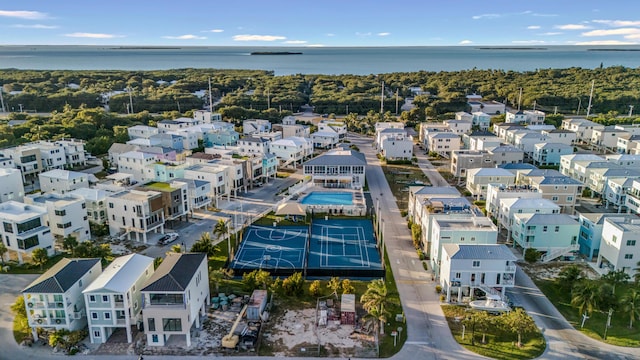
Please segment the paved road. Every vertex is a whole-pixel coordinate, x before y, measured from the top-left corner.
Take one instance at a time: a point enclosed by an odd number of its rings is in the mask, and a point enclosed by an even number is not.
[[[548,344],[547,349],[541,358],[548,359],[625,359],[640,359],[640,349],[620,347],[606,344],[590,338],[574,329],[537,287],[525,272],[518,268],[516,275],[516,285],[508,294],[515,304],[523,306],[534,319],[539,328],[544,329],[544,334]]]

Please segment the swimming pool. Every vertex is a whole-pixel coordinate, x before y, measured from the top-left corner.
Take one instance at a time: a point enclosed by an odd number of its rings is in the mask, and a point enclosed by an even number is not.
[[[353,198],[352,193],[348,192],[312,192],[300,201],[301,204],[310,205],[353,205]]]

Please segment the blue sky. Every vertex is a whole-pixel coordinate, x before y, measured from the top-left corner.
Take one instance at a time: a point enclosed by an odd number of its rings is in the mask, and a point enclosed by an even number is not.
[[[111,0],[107,1],[81,0],[46,1],[39,0],[22,0],[0,2],[0,45],[114,45],[245,46],[429,46],[456,45],[508,45],[512,46],[557,45],[640,44],[640,2],[635,0],[553,0],[530,1],[408,0],[403,1],[327,0],[244,0],[236,1],[192,0],[164,1]]]

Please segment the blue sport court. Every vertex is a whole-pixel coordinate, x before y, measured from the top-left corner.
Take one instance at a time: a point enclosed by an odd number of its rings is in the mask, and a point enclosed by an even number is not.
[[[307,275],[312,276],[372,277],[384,277],[384,272],[379,251],[377,247],[372,224],[370,220],[348,220],[344,219],[336,220],[313,220],[312,235],[310,241],[310,249],[307,262]]]
[[[251,226],[245,229],[242,241],[230,266],[238,276],[256,269],[263,269],[269,271],[273,274],[289,275],[303,268],[305,263],[309,232],[308,227],[303,226],[270,227],[258,226]]]
[[[287,276],[295,272],[303,272],[303,275],[319,277],[328,276],[355,277],[384,277],[384,272],[371,221],[367,220],[316,220],[312,222],[311,231],[305,226],[283,226],[277,227],[251,226],[246,229],[243,235],[243,240],[230,266],[237,276],[258,269],[268,270],[274,276]]]

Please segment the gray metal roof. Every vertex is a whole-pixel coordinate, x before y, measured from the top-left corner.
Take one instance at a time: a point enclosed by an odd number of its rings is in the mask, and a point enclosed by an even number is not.
[[[150,279],[146,282],[141,291],[158,291],[181,292],[185,290],[201,264],[207,258],[206,253],[169,253]]]
[[[462,259],[485,260],[497,260],[516,261],[517,257],[510,251],[506,245],[502,244],[495,245],[489,244],[485,245],[481,244],[475,245],[447,244],[442,244],[444,251],[448,254],[451,259]]]
[[[101,261],[99,258],[85,259],[74,259],[64,258],[39,277],[23,290],[23,293],[64,293],[69,289],[94,266]]]
[[[506,163],[508,164],[504,164],[497,166],[500,168],[506,169],[521,170],[538,169],[536,166],[528,163]]]
[[[425,186],[414,192],[414,194],[419,195],[423,194],[428,195],[428,194],[447,195],[456,195],[460,196],[460,192],[455,187],[451,186]]]
[[[353,150],[339,150],[337,151],[330,151],[306,162],[305,161],[305,165],[366,165],[366,160],[363,154],[357,151]]]

